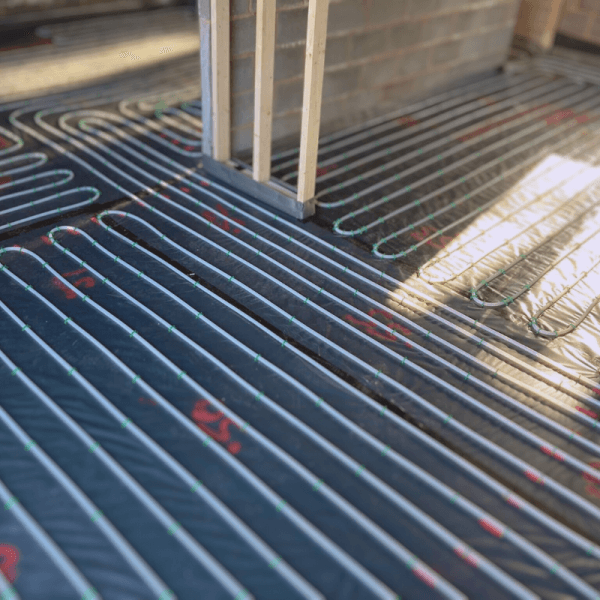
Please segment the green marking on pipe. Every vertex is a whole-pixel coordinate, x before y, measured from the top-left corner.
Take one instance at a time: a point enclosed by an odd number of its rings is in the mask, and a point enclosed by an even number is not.
[[[103,515],[103,512],[100,510],[96,510],[90,517],[92,522],[94,522]]]
[[[14,504],[18,503],[18,499],[16,496],[12,496],[4,505],[4,508],[5,510],[9,510]]]
[[[181,528],[181,524],[177,522],[175,522],[169,527],[168,531],[169,535],[173,535],[177,530]]]

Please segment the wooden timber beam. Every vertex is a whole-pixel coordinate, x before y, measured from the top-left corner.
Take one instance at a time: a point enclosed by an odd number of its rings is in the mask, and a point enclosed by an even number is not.
[[[565,0],[522,0],[519,10],[514,33],[536,43],[543,51],[547,51],[553,46],[556,33],[562,14]]]
[[[212,84],[213,127],[212,136],[213,151],[212,155],[215,160],[223,162],[229,160],[231,156],[231,121],[230,112],[231,108],[230,79],[230,9],[228,0],[211,0],[211,50]]]
[[[255,90],[253,156],[253,167],[231,156],[230,9],[230,0],[198,0],[201,33],[205,37],[201,46],[201,69],[203,100],[203,119],[211,125],[204,128],[202,165],[206,172],[236,189],[299,219],[310,217],[315,211],[316,174],[329,0],[309,0],[298,183],[297,189],[285,182],[271,176],[273,113],[273,100],[276,20],[276,0],[257,0],[255,64]]]
[[[202,152],[208,156],[212,156],[212,130],[213,120],[212,116],[211,71],[211,53],[210,49],[211,33],[210,0],[198,0],[198,8],[201,52],[200,51],[201,73],[201,90],[202,112],[203,131],[202,140]]]
[[[329,0],[309,0],[305,64],[304,86],[300,152],[298,178],[298,201],[302,203],[306,202],[314,197],[315,193],[317,160],[322,96],[329,1]]]
[[[266,183],[270,179],[271,169],[273,89],[275,38],[276,0],[257,0],[256,29],[255,78],[253,159],[253,180]]]

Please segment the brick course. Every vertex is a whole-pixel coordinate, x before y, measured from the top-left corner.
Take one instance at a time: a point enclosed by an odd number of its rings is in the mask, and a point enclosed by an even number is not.
[[[330,0],[321,125],[321,132],[356,123],[389,109],[399,103],[457,79],[501,65],[506,58],[519,7],[519,0]],[[299,133],[301,115],[305,41],[308,0],[277,0],[273,143]],[[232,109],[232,151],[239,155],[247,154],[252,145],[252,123],[247,121],[253,110],[253,73],[256,0],[251,0],[245,13],[246,0],[230,0],[235,8],[232,18],[232,77],[234,98]]]

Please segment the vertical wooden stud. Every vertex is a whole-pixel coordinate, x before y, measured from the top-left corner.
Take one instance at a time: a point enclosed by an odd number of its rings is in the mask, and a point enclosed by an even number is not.
[[[230,19],[229,0],[211,0],[211,51],[212,73],[213,147],[213,158],[218,161],[227,161],[231,155],[230,90]]]
[[[201,81],[202,121],[203,122],[202,133],[202,152],[208,156],[212,156],[212,87],[211,83],[212,79],[211,74],[211,27],[210,6],[211,0],[198,0],[199,25],[200,33],[200,47]]]
[[[270,179],[271,167],[273,91],[275,40],[276,0],[257,0],[256,27],[255,82],[253,157],[253,179],[264,183]]]
[[[556,33],[562,13],[565,0],[522,0],[520,6],[515,28],[514,33],[523,37],[536,43],[544,50],[548,50],[553,46]]]
[[[304,82],[303,106],[298,181],[298,201],[305,202],[314,197],[315,191],[316,174],[323,81],[329,0],[309,0]]]

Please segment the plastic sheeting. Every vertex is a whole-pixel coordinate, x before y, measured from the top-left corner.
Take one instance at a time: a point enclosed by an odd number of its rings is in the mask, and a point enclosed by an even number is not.
[[[428,284],[420,272],[423,259],[380,259],[318,225],[330,214],[322,207],[315,223],[296,223],[204,177],[197,167],[197,103],[152,111],[154,101],[1,107],[6,131],[24,142],[9,143],[0,159],[19,157],[9,168],[42,159],[23,158],[24,153],[43,152],[49,160],[27,171],[71,170],[77,193],[81,186],[99,191],[94,203],[72,209],[63,196],[45,201],[58,214],[39,215],[40,207],[18,214],[29,221],[0,230],[0,496],[5,508],[0,519],[0,567],[7,585],[21,598],[596,598],[600,594],[600,448],[590,414],[598,403],[593,379],[575,379],[566,352],[506,319],[506,308],[480,310],[445,282]],[[484,84],[477,102],[492,105],[492,89],[519,84],[563,95],[573,107],[577,92],[593,103],[595,89],[538,74],[497,76]],[[30,181],[1,188],[4,208],[46,198],[54,179],[34,192]],[[521,195],[495,201],[482,228],[496,227]],[[507,108],[518,131],[528,131],[518,119],[533,119],[515,99]],[[451,274],[455,259],[442,259],[421,272]],[[486,270],[477,265],[455,289],[462,292]],[[460,236],[477,231],[479,213],[461,224]],[[562,217],[589,210],[591,198],[581,198]],[[546,211],[561,209],[561,196],[552,196],[541,204]],[[456,250],[461,261],[474,261],[477,252]],[[505,243],[496,255],[510,261],[512,247]],[[575,149],[571,164],[591,169]],[[394,211],[406,205],[404,200],[386,203]],[[431,97],[432,108],[449,99]],[[440,249],[424,242],[433,257]]]

